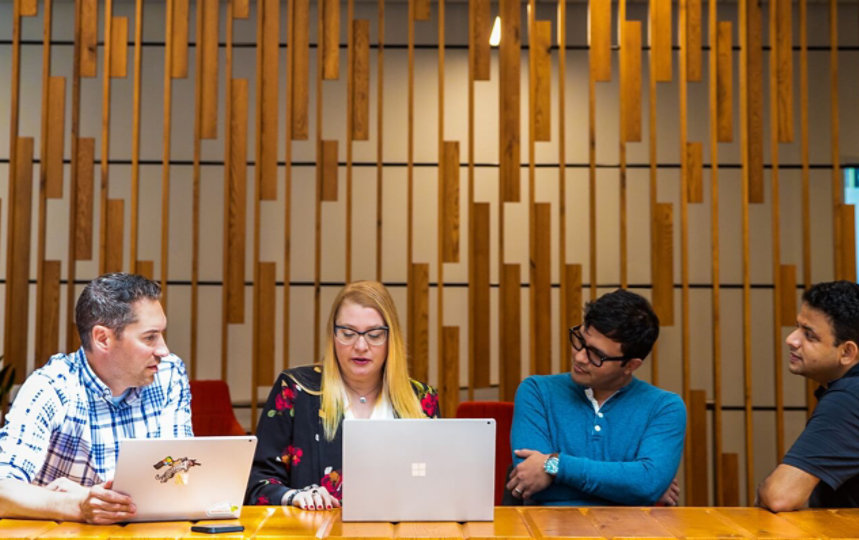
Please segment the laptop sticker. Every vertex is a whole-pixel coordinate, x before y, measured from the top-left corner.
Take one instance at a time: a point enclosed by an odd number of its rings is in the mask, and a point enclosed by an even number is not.
[[[157,470],[168,467],[154,477],[162,483],[165,483],[172,479],[178,485],[188,485],[188,473],[191,468],[197,466],[202,466],[198,460],[185,457],[177,459],[168,456],[152,466]]]

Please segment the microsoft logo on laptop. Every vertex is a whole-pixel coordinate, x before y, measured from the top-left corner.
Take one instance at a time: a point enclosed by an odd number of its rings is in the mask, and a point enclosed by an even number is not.
[[[419,463],[412,463],[411,468],[412,466],[412,477],[426,477],[426,463],[421,462]]]

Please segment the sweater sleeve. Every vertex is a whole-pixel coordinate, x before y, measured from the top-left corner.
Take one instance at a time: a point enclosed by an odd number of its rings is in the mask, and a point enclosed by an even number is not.
[[[561,453],[559,471],[556,480],[606,500],[625,505],[650,505],[657,501],[669,486],[676,473],[682,455],[686,425],[686,411],[683,402],[675,394],[668,394],[653,408],[645,431],[638,444],[638,449],[632,461],[601,461]]]

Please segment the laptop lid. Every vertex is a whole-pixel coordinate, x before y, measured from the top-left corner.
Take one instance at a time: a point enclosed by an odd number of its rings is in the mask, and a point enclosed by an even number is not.
[[[491,521],[494,515],[495,419],[413,419],[379,420],[347,419],[343,422],[343,448],[342,521]]]
[[[129,521],[185,520],[235,518],[240,516],[257,439],[254,435],[223,437],[202,437],[182,439],[129,439],[120,441],[113,489],[131,496],[137,508],[137,515]]]

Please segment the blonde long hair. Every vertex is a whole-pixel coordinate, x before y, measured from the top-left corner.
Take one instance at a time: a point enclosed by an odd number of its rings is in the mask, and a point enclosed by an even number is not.
[[[423,418],[422,408],[414,391],[408,373],[405,345],[394,302],[385,286],[375,281],[358,281],[346,285],[339,293],[332,306],[326,331],[326,343],[322,362],[323,366],[321,408],[320,415],[322,419],[326,439],[330,441],[334,438],[344,413],[344,385],[335,351],[333,331],[337,315],[343,303],[347,301],[360,306],[375,309],[381,316],[388,329],[388,351],[382,374],[383,385],[382,391],[392,405],[396,415],[401,418]]]

